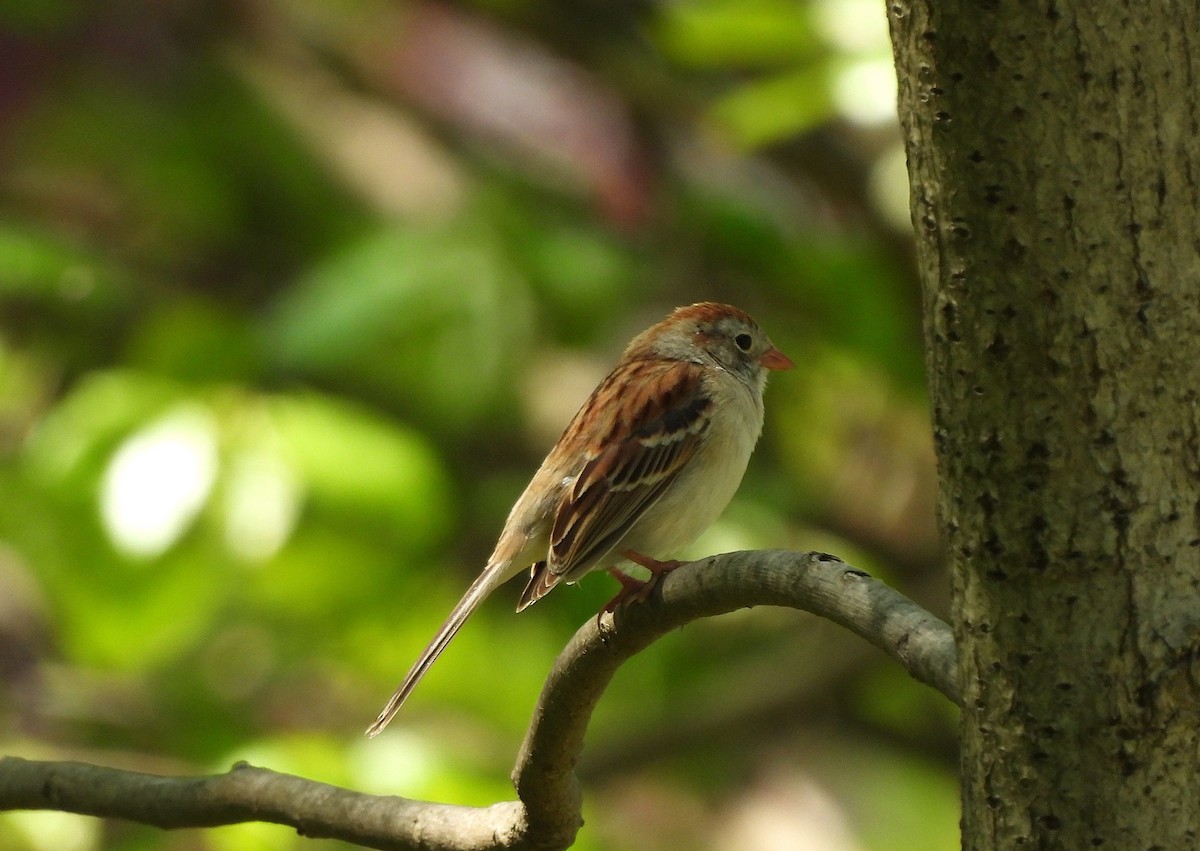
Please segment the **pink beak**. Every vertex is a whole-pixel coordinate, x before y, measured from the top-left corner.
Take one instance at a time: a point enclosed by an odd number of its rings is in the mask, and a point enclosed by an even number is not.
[[[771,348],[758,359],[760,364],[764,367],[770,370],[786,370],[794,368],[795,364],[784,354],[776,348]]]

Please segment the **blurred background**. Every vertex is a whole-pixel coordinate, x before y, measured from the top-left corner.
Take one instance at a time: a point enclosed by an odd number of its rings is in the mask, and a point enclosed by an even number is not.
[[[919,303],[884,7],[868,0],[680,0],[676,3],[350,0],[2,0],[0,33],[0,752],[169,773],[222,772],[238,759],[361,790],[475,805],[513,797],[508,776],[541,683],[559,648],[615,591],[600,574],[514,616],[520,581],[498,593],[463,631],[384,736],[368,742],[361,733],[488,555],[508,509],[564,424],[631,337],[677,305],[717,298],[749,310],[799,368],[772,376],[765,434],[737,500],[693,553],[779,547],[836,552],[944,615],[948,604],[933,522],[934,473],[919,340]],[[953,708],[859,639],[803,613],[763,608],[692,624],[655,645],[620,671],[593,720],[582,766],[586,805],[579,849],[934,851],[958,847]],[[0,815],[0,847],[17,851],[335,848],[266,824],[172,833],[58,813]]]

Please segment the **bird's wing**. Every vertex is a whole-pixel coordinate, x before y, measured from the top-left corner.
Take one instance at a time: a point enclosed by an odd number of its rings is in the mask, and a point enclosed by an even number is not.
[[[594,447],[557,509],[551,532],[549,553],[545,564],[536,564],[519,605],[521,609],[540,598],[561,579],[573,580],[592,568],[614,548],[650,506],[664,493],[699,448],[709,427],[714,403],[704,391],[699,365],[676,361],[633,361],[618,369],[600,386],[578,416],[594,420],[596,427],[586,430]],[[613,400],[614,388],[622,388],[623,398]]]

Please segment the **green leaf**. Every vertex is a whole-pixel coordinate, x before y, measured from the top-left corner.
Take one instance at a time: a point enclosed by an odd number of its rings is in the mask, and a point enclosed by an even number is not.
[[[337,400],[313,394],[274,398],[268,406],[278,432],[281,451],[286,462],[294,468],[309,500],[328,510],[367,526],[385,525],[389,536],[405,541],[411,550],[421,551],[441,539],[450,526],[448,482],[435,453],[418,433],[361,408]]]
[[[711,121],[740,148],[749,149],[763,146],[803,132],[828,119],[834,113],[829,90],[829,73],[826,64],[817,64],[745,84],[717,100],[710,112]]]
[[[656,28],[657,39],[666,55],[678,62],[695,68],[788,66],[812,57],[822,51],[821,43],[814,33],[807,5],[782,0],[707,0],[666,5]]]
[[[402,228],[388,226],[372,232],[306,275],[280,304],[271,329],[272,351],[281,365],[322,376],[344,380],[370,394],[403,399],[419,417],[431,419],[442,428],[460,430],[478,422],[494,408],[529,327],[531,307],[525,285],[485,227]]]

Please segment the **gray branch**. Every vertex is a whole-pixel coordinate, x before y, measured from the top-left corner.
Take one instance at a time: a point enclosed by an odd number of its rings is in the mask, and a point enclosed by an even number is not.
[[[757,605],[777,605],[805,610],[839,623],[889,653],[915,677],[959,703],[955,647],[950,627],[899,593],[829,554],[764,551],[733,553],[704,559],[667,575],[648,601],[620,608],[614,615],[587,622],[559,655],[542,692],[513,774],[518,800],[477,808],[418,801],[392,796],[373,796],[240,763],[226,774],[201,777],[164,777],[71,762],[36,762],[13,757],[0,758],[0,810],[48,809],[128,820],[164,828],[205,827],[262,820],[288,826],[305,836],[342,839],[368,848],[479,851],[483,849],[560,849],[571,845],[581,823],[582,796],[575,770],[592,712],[619,665],[669,631],[696,619]]]

